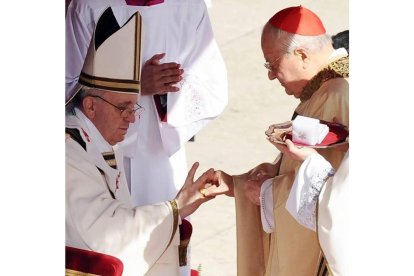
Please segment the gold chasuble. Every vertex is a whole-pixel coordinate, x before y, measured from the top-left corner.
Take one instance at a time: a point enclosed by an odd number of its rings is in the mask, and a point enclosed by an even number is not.
[[[235,189],[237,236],[237,264],[238,276],[313,276],[317,275],[318,266],[321,260],[322,255],[316,233],[300,225],[289,213],[285,207],[296,173],[301,163],[281,156],[283,157],[277,163],[279,171],[273,180],[273,195],[275,230],[272,234],[268,234],[263,231],[259,207],[249,202],[244,194],[242,182],[247,178],[247,173],[233,177]],[[349,127],[349,81],[348,57],[338,56],[332,61],[313,78],[304,89],[301,95],[301,102],[295,110],[297,114],[331,122],[335,121]],[[318,149],[319,153],[337,169],[345,153],[332,147],[325,149]]]

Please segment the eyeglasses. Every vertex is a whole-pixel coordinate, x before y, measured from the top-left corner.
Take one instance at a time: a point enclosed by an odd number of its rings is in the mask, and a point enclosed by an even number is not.
[[[274,64],[279,60],[286,54],[284,53],[273,61],[272,64],[270,62],[266,62],[264,63],[264,67],[270,72],[276,72],[279,66],[276,67]]]
[[[88,96],[98,98],[109,104],[117,109],[121,112],[120,115],[122,118],[126,118],[131,115],[133,115],[139,118],[142,113],[144,112],[145,108],[144,108],[138,104],[134,104],[134,108],[133,109],[125,107],[121,107],[117,106],[103,98],[103,97],[95,95],[90,95]]]

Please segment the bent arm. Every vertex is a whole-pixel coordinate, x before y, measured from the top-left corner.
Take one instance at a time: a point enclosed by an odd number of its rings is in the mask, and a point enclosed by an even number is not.
[[[112,198],[104,180],[94,165],[87,162],[88,158],[81,158],[82,154],[80,151],[70,154],[67,149],[66,164],[66,242],[71,245],[116,256],[134,256],[140,265],[141,275],[145,274],[161,256],[167,248],[173,237],[178,238],[176,231],[177,224],[171,204],[167,201],[156,204],[133,208],[130,204]]]

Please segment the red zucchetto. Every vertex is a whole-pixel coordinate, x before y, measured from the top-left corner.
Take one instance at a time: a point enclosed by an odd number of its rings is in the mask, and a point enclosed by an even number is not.
[[[320,18],[314,13],[308,9],[301,6],[291,7],[282,10],[276,13],[269,21],[271,25],[276,27],[287,32],[301,35],[310,36],[322,35],[326,33],[326,31]]]

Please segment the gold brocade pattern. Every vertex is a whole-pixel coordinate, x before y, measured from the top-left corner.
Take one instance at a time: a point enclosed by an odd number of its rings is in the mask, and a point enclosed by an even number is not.
[[[172,235],[167,247],[170,245],[173,239],[178,226],[179,214],[178,204],[176,199],[169,201],[171,205],[173,213],[173,230]]]
[[[303,102],[309,99],[313,94],[316,91],[320,88],[323,83],[330,79],[337,78],[345,78],[349,77],[349,55],[332,62],[326,67],[320,71],[317,75],[312,78],[304,88],[302,92],[300,97],[300,101]]]

